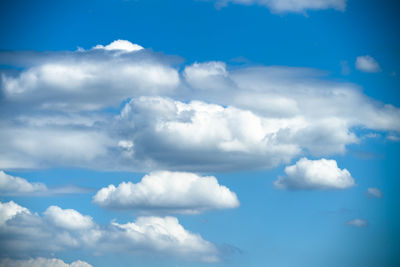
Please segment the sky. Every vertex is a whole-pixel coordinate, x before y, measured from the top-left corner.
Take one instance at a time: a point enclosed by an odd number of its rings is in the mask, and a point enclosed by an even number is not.
[[[247,266],[400,266],[399,164],[400,148],[400,60],[399,3],[387,0],[162,0],[39,1],[3,0],[0,7],[0,266],[84,267],[93,266]]]

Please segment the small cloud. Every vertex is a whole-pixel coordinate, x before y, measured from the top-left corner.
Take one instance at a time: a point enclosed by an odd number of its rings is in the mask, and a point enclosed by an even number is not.
[[[366,192],[367,196],[371,198],[381,198],[383,195],[381,191],[377,188],[368,188]]]
[[[333,160],[322,159],[318,160],[310,160],[306,158],[302,158],[296,164],[285,167],[285,172],[287,176],[278,178],[274,183],[275,187],[279,189],[300,190],[312,190],[335,189],[345,189],[355,185],[354,180],[351,176],[350,172],[346,169],[342,169],[338,168],[337,162]]]
[[[367,227],[369,225],[368,221],[367,221],[363,219],[357,219],[359,218],[351,220],[345,223],[348,224],[346,225],[357,227]]]
[[[32,183],[25,179],[20,177],[16,177],[11,175],[6,174],[4,171],[0,171],[0,195],[15,196],[46,196],[68,194],[74,194],[87,193],[93,191],[92,189],[88,188],[71,185],[68,185],[48,188],[45,184],[36,182],[37,183]]]
[[[366,56],[361,56],[357,57],[355,64],[356,68],[361,71],[364,72],[368,72],[372,73],[375,72],[379,72],[381,69],[377,61],[372,57],[368,55],[364,55]]]
[[[120,40],[120,39],[114,41],[108,45],[105,46],[101,45],[96,45],[93,49],[115,50],[118,50],[126,52],[131,52],[138,51],[144,49],[142,46],[135,44],[134,44],[129,41],[125,40]]]

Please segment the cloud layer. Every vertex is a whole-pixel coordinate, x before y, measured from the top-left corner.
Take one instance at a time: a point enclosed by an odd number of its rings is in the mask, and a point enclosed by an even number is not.
[[[100,189],[93,198],[93,202],[104,208],[117,209],[124,209],[174,213],[198,213],[206,210],[215,209],[235,208],[239,206],[239,201],[235,193],[231,192],[227,187],[218,184],[217,179],[212,176],[202,177],[192,173],[182,172],[176,172],[161,171],[151,173],[143,177],[139,183],[123,182],[116,187],[113,185]]]
[[[351,176],[350,172],[346,169],[339,169],[335,160],[319,159],[321,160],[310,160],[306,158],[302,158],[293,165],[285,167],[286,177],[279,177],[274,183],[275,187],[279,189],[300,190],[313,190],[336,189],[345,189],[355,185],[354,180]]]
[[[219,261],[218,250],[215,245],[203,239],[200,235],[189,232],[180,225],[178,219],[174,217],[140,217],[134,222],[129,222],[125,224],[120,224],[114,221],[108,226],[97,225],[90,216],[80,214],[75,210],[51,206],[41,216],[11,201],[4,203],[0,203],[0,256],[16,256],[20,257],[36,255],[45,256],[55,252],[76,249],[81,249],[96,253],[157,253],[161,255],[172,255],[179,258],[198,261]]]
[[[117,40],[116,43],[91,49],[71,52],[0,52],[0,63],[17,67],[23,70],[2,70],[2,104],[0,108],[0,146],[3,152],[0,156],[0,168],[82,167],[105,170],[123,170],[146,171],[157,169],[188,171],[207,171],[263,169],[289,163],[295,157],[310,155],[315,156],[328,156],[346,152],[346,146],[363,141],[356,129],[372,133],[378,131],[395,136],[400,130],[400,109],[378,102],[365,96],[355,85],[328,81],[322,72],[313,69],[282,67],[240,67],[232,69],[223,62],[216,61],[179,65],[177,59],[146,49],[141,49],[127,41]]]

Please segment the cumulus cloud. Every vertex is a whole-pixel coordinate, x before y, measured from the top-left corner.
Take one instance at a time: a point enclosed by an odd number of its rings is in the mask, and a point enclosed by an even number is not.
[[[354,180],[351,176],[350,172],[346,169],[339,169],[335,160],[319,159],[321,160],[310,160],[306,158],[301,158],[296,164],[286,167],[285,169],[286,177],[279,177],[273,184],[279,189],[299,190],[332,189],[345,189],[355,185]]]
[[[50,52],[36,53],[30,52],[0,53],[0,64],[19,66],[22,70],[2,71],[2,104],[0,108],[0,148],[0,169],[59,167],[80,167],[106,170],[110,169],[144,171],[163,169],[186,171],[212,171],[269,168],[288,163],[295,157],[310,155],[319,157],[345,153],[347,145],[361,142],[356,129],[363,129],[386,132],[396,135],[400,130],[400,109],[378,102],[365,96],[355,85],[330,81],[319,71],[311,69],[283,67],[242,67],[231,69],[226,63],[217,61],[180,65],[171,57],[145,49],[128,52],[100,48],[73,52]]]
[[[366,192],[367,196],[371,198],[379,198],[383,197],[383,195],[380,189],[376,188],[371,187],[373,188],[368,188]]]
[[[372,57],[368,55],[364,55],[366,56],[361,56],[357,57],[355,64],[356,68],[361,71],[366,72],[378,72],[380,71],[380,67],[377,61]]]
[[[346,7],[346,0],[218,0],[217,2],[218,6],[223,6],[231,2],[231,3],[247,5],[260,5],[268,7],[272,12],[277,13],[286,13],[293,12],[298,13],[303,12],[307,10],[316,10],[333,9],[337,10],[344,11]]]
[[[368,221],[367,221],[363,219],[357,219],[359,218],[355,219],[354,219],[347,222],[345,223],[348,225],[356,227],[367,227],[369,225]]]
[[[143,177],[139,183],[135,184],[131,182],[123,182],[116,187],[113,185],[100,189],[93,198],[93,202],[104,208],[155,211],[178,213],[198,213],[206,210],[215,209],[235,208],[239,206],[239,201],[235,193],[231,192],[227,187],[220,185],[215,177],[211,176],[202,177],[192,173],[183,172],[179,172],[157,171]]]
[[[84,261],[79,260],[75,261],[70,264],[65,263],[63,260],[55,258],[45,258],[39,257],[37,258],[33,258],[25,260],[15,260],[7,258],[0,261],[0,267],[92,267],[92,265]]]
[[[89,216],[80,214],[77,210],[65,209],[55,206],[50,206],[41,216],[11,201],[4,203],[0,203],[0,257],[26,257],[51,255],[51,253],[76,249],[85,250],[96,254],[109,252],[124,253],[157,253],[163,255],[171,255],[188,260],[203,261],[219,261],[219,252],[215,245],[203,239],[200,235],[189,232],[180,225],[178,219],[174,217],[138,217],[136,221],[121,224],[114,221],[107,225],[99,225]]]

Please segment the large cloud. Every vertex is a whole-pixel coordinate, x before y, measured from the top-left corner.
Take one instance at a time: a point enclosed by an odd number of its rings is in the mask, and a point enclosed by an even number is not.
[[[239,206],[239,202],[235,193],[231,192],[227,187],[218,184],[217,180],[214,176],[201,177],[193,173],[177,172],[160,171],[151,173],[143,177],[139,183],[124,182],[117,186],[111,185],[98,191],[94,197],[93,202],[105,208],[118,209],[125,209],[166,212],[179,213],[198,213],[206,210],[215,209],[234,208]]]
[[[107,51],[107,46],[73,52],[34,53],[22,52],[0,52],[0,63],[24,67],[22,71],[3,70],[2,89],[2,104],[0,108],[0,149],[0,169],[72,166],[99,169],[123,169],[141,171],[160,169],[191,171],[201,171],[268,168],[289,162],[294,158],[302,155],[325,156],[346,152],[346,146],[363,141],[356,130],[381,131],[388,136],[400,132],[400,110],[393,106],[377,102],[364,95],[355,85],[328,81],[319,70],[283,67],[239,67],[232,70],[223,62],[196,63],[186,66],[176,66],[174,59],[145,49],[133,49],[130,43],[118,41]],[[132,73],[132,67],[141,71]],[[68,83],[63,80],[68,76]]]
[[[284,169],[287,176],[283,177],[279,177],[279,179],[274,182],[275,186],[280,189],[299,190],[328,189],[345,189],[355,185],[354,180],[351,176],[350,172],[346,169],[339,169],[335,160],[328,160],[324,159],[316,160],[309,160],[305,158],[301,158],[295,165],[288,166]]]
[[[39,257],[33,259],[33,258],[26,260],[18,260],[6,259],[0,260],[0,267],[92,267],[92,265],[86,262],[79,260],[75,261],[70,264],[65,263],[63,260],[55,258],[45,258]]]
[[[174,217],[140,217],[134,222],[129,222],[125,224],[120,224],[114,221],[109,226],[101,226],[94,222],[91,217],[81,214],[73,209],[65,209],[55,206],[50,206],[41,216],[11,201],[12,202],[0,203],[0,257],[25,257],[49,255],[55,252],[76,249],[82,249],[97,253],[113,252],[120,253],[158,253],[162,255],[173,255],[180,258],[197,261],[219,261],[218,250],[215,245],[203,239],[200,235],[189,232],[180,225],[178,219]]]
[[[272,12],[278,13],[299,12],[303,12],[307,10],[313,10],[334,9],[344,11],[346,7],[346,0],[217,0],[218,5],[221,6],[225,5],[230,2],[238,4],[249,5],[260,5],[268,7]]]

